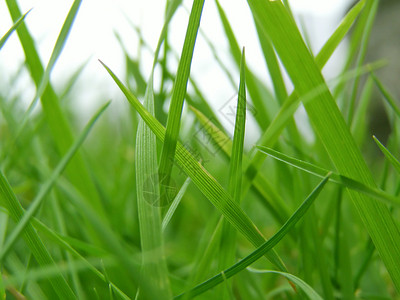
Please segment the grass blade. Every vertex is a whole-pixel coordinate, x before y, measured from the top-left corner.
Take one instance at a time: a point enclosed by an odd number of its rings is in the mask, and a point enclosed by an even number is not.
[[[244,235],[253,245],[258,246],[266,241],[260,232],[249,218],[243,211],[238,204],[234,202],[229,194],[222,187],[186,149],[182,144],[178,142],[176,156],[178,163],[193,182],[212,203],[236,229]],[[155,134],[163,143],[166,132],[164,127],[146,110],[135,96],[129,91],[109,68],[102,63],[105,68],[108,72],[132,105]],[[266,255],[281,271],[286,269],[283,263],[276,253],[272,251]]]
[[[30,10],[27,12],[17,20],[14,24],[0,40],[0,51],[1,49],[5,43],[11,35],[19,26],[25,19],[28,14],[31,10]]]
[[[270,36],[276,50],[292,81],[299,96],[305,95],[318,86],[325,83],[318,66],[309,52],[295,24],[280,1],[276,1],[248,0],[254,18]],[[366,164],[330,92],[327,88],[316,97],[319,101],[314,101],[304,104],[312,124],[337,170],[342,174],[359,181],[368,186],[375,187],[373,177]],[[359,213],[397,289],[400,290],[400,270],[396,267],[400,259],[400,252],[396,251],[400,246],[400,232],[388,209],[384,204],[374,201],[362,194],[349,190],[348,191]],[[377,224],[376,220],[383,220]]]
[[[57,179],[62,173],[66,167],[78,150],[88,135],[93,126],[100,116],[107,108],[111,102],[107,102],[106,104],[101,107],[98,111],[91,119],[85,127],[81,134],[57,166],[51,175],[49,179],[45,182],[32,202],[29,208],[23,215],[18,222],[17,226],[10,234],[4,246],[1,250],[0,255],[0,261],[2,261],[9,250],[10,250],[14,243],[21,234],[37,211],[48,193],[50,191]]]
[[[372,137],[382,152],[392,165],[399,174],[400,174],[400,163],[388,149],[374,136]]]
[[[215,286],[221,283],[225,280],[233,276],[246,268],[263,256],[268,251],[281,241],[282,238],[295,226],[298,221],[302,219],[304,215],[317,197],[329,178],[329,173],[311,193],[307,198],[291,217],[287,221],[272,237],[256,250],[229,268],[217,275],[197,286],[191,290],[176,297],[173,299],[180,299],[184,297],[194,297],[201,294]]]
[[[189,22],[183,47],[181,57],[179,63],[168,115],[165,140],[163,144],[159,168],[160,182],[160,187],[169,185],[170,178],[174,160],[176,147],[180,126],[181,115],[182,111],[184,98],[186,93],[193,53],[198,30],[200,25],[200,21],[204,3],[204,0],[195,0],[193,3],[192,10],[189,18]],[[163,196],[165,192],[161,191],[161,196]]]

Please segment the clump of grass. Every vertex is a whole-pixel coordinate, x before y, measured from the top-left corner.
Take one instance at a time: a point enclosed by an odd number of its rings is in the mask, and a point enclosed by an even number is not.
[[[309,51],[292,16],[287,1],[248,0],[262,50],[273,83],[271,89],[248,67],[223,6],[215,0],[221,24],[240,78],[235,113],[235,131],[231,139],[190,72],[198,33],[202,20],[203,0],[193,0],[184,43],[177,70],[169,69],[168,60],[176,56],[169,44],[169,25],[182,0],[167,1],[165,20],[154,55],[154,62],[148,79],[144,78],[140,61],[133,58],[125,49],[127,78],[137,80],[133,91],[104,61],[104,81],[113,81],[132,108],[115,117],[107,109],[109,101],[95,113],[81,133],[73,132],[77,120],[60,101],[60,96],[51,85],[50,75],[67,39],[82,1],[73,1],[47,66],[42,65],[34,42],[24,21],[30,14],[22,15],[15,0],[6,0],[9,11],[15,23],[0,40],[0,48],[6,46],[10,34],[18,34],[26,58],[25,64],[36,87],[36,94],[30,107],[22,114],[15,104],[18,100],[5,97],[8,93],[0,91],[0,281],[0,298],[13,299],[191,299],[296,299],[300,297],[312,299],[396,299],[400,288],[400,235],[398,227],[399,161],[395,154],[400,145],[397,135],[399,111],[395,100],[373,71],[380,63],[365,64],[365,52],[377,5],[374,0],[361,0],[350,10],[315,58]],[[366,115],[374,82],[383,96],[385,108],[392,114],[392,132],[386,145],[365,135]],[[328,86],[320,71],[353,26],[350,50],[346,64],[334,87]],[[316,140],[308,142],[299,131],[293,116],[301,102],[305,106]],[[257,142],[249,152],[245,146],[246,114],[253,114],[261,133]],[[372,145],[371,139],[384,154],[382,159],[372,164],[373,157],[363,156],[359,145]],[[154,85],[154,69],[161,65],[162,74],[160,87]],[[194,137],[188,141],[181,140],[182,126],[193,126],[186,131]],[[211,48],[217,65],[231,77],[215,50]],[[285,71],[295,87],[291,94],[283,79]],[[182,114],[191,114],[195,124],[186,124]],[[35,114],[30,113],[39,100],[42,110]],[[148,46],[141,36],[140,28],[135,28],[144,46]],[[182,109],[185,101],[190,105],[187,111]],[[74,83],[80,70],[69,81]]]

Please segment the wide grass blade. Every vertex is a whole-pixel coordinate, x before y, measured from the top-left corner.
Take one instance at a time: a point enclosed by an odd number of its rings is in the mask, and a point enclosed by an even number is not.
[[[50,254],[35,230],[31,224],[28,224],[23,231],[23,236],[28,246],[39,265],[44,267],[49,265],[57,267]],[[20,203],[17,199],[11,187],[3,173],[0,170],[0,204],[8,210],[13,220],[17,223],[22,219],[24,211]],[[58,272],[55,276],[48,279],[60,299],[75,299],[75,296],[72,290],[60,272]]]
[[[400,205],[400,199],[386,192],[379,189],[368,186],[358,181],[334,172],[333,171],[329,180],[333,182],[342,185],[342,186],[365,194],[366,195],[374,198],[389,204]],[[279,152],[269,148],[259,146],[258,149],[273,158],[283,162],[297,168],[301,170],[319,177],[323,178],[325,174],[330,171],[310,163],[302,161],[298,159],[291,157]]]
[[[177,162],[200,190],[236,229],[244,235],[253,245],[258,246],[264,242],[265,240],[258,229],[240,207],[240,206],[233,201],[231,196],[226,191],[186,149],[182,144],[178,142],[177,147],[176,156]],[[124,94],[128,100],[155,134],[159,140],[164,141],[166,132],[164,127],[145,109],[137,98],[129,91],[109,68],[103,64],[103,65]],[[283,263],[274,251],[265,254],[281,271],[286,269]]]
[[[325,83],[318,66],[306,46],[296,25],[288,14],[281,2],[276,1],[248,0],[255,20],[269,36],[299,95],[304,95]],[[317,101],[312,101],[305,104],[305,108],[316,132],[332,161],[339,173],[359,181],[371,187],[376,187],[373,178],[366,164],[330,92],[327,88],[316,97]],[[348,190],[351,197],[391,277],[396,288],[400,291],[400,269],[396,267],[400,259],[400,252],[396,250],[400,248],[400,233],[386,205],[376,201],[360,193]]]
[[[203,293],[245,269],[264,255],[268,251],[281,241],[292,228],[296,225],[299,220],[301,220],[319,194],[322,189],[328,181],[330,174],[328,174],[312,192],[302,204],[280,229],[269,240],[264,243],[253,252],[229,268],[219,274],[200,284],[194,288],[174,298],[175,299],[180,299],[184,297],[194,297]]]
[[[163,145],[159,167],[160,185],[161,189],[169,185],[175,155],[176,145],[179,133],[181,116],[190,73],[190,69],[193,56],[194,48],[197,35],[200,24],[201,15],[203,10],[204,0],[195,0],[193,3],[192,10],[190,16],[181,56],[179,63],[173,90],[168,116],[165,139]],[[161,198],[167,192],[161,191]]]
[[[17,20],[14,24],[0,40],[0,50],[1,50],[5,43],[11,35],[19,26],[23,21],[24,23],[25,18],[31,10],[30,10],[27,12]]]
[[[168,274],[163,248],[161,222],[161,214],[160,207],[168,204],[160,202],[166,200],[166,198],[161,198],[159,187],[157,156],[156,137],[149,127],[140,119],[137,133],[136,144],[136,152],[135,163],[138,211],[140,231],[142,255],[142,279],[150,282],[159,295],[163,295],[163,299],[167,299],[171,298],[171,293],[169,285]],[[151,75],[147,88],[145,98],[144,105],[150,114],[154,114],[154,105],[153,82]]]
[[[56,181],[58,177],[59,177],[85,140],[93,126],[100,116],[107,108],[111,102],[108,102],[104,105],[103,105],[87,124],[78,138],[73,144],[61,161],[59,163],[53,172],[50,177],[43,185],[39,191],[37,195],[33,200],[29,208],[23,215],[18,222],[16,227],[10,234],[5,244],[2,248],[0,252],[0,261],[2,261],[7,253],[11,248],[15,242],[29,223],[31,219],[36,213]]]

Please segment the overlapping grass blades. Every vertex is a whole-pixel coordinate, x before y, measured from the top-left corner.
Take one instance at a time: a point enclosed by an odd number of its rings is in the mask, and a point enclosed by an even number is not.
[[[299,96],[305,95],[318,86],[325,85],[324,80],[317,65],[308,50],[295,24],[280,1],[273,1],[249,0],[248,2],[255,20],[270,38],[282,62],[292,81]],[[314,101],[305,104],[306,110],[316,132],[323,144],[333,163],[341,174],[358,180],[371,187],[375,186],[371,173],[366,165],[334,100],[328,89],[319,94]],[[397,289],[400,290],[400,271],[396,266],[396,262],[400,261],[400,253],[394,250],[400,248],[400,233],[387,207],[383,204],[375,201],[359,193],[348,190],[350,195],[385,265]],[[382,220],[378,224],[377,220]]]
[[[11,35],[25,19],[28,14],[30,11],[30,10],[27,12],[18,19],[13,25],[0,40],[0,50],[4,45],[5,43]]]

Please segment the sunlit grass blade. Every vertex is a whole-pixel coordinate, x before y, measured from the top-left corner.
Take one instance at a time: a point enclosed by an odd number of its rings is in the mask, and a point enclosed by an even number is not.
[[[390,151],[374,136],[372,137],[382,152],[398,173],[400,174],[400,163]]]
[[[258,246],[264,242],[265,240],[255,225],[239,206],[233,201],[231,196],[226,191],[186,149],[180,142],[177,143],[176,156],[177,162],[200,190],[236,229],[244,235],[253,245]],[[164,127],[145,109],[137,98],[129,91],[109,68],[102,63],[107,71],[132,105],[155,134],[163,143],[166,132]],[[283,263],[274,251],[265,254],[281,271],[286,269]]]
[[[30,10],[27,12],[16,21],[13,25],[7,32],[0,40],[0,50],[1,50],[5,43],[11,35],[19,26],[25,19],[28,14],[31,10]]]
[[[250,267],[246,268],[251,272],[253,273],[260,274],[266,274],[271,273],[280,275],[285,277],[292,282],[302,290],[309,299],[314,300],[322,300],[322,299],[316,291],[300,278],[292,274],[277,271],[271,270],[264,270],[254,269]]]
[[[43,111],[53,138],[60,154],[62,155],[66,153],[73,142],[73,137],[71,128],[64,114],[61,109],[58,98],[50,82],[49,82],[46,87],[41,98],[40,97]],[[78,153],[70,163],[66,171],[72,181],[86,197],[85,197],[105,219],[105,214],[96,189],[89,174],[88,168],[86,166],[80,153]],[[22,23],[17,30],[18,36],[25,54],[26,64],[37,89],[43,77],[44,71],[35,43],[26,25]],[[21,13],[16,0],[5,0],[11,16],[14,21],[21,17]]]
[[[55,265],[55,263],[42,241],[31,224],[28,224],[23,232],[24,239],[36,260],[40,266]],[[23,218],[23,209],[6,178],[0,170],[0,204],[8,210],[13,220],[17,223]],[[72,290],[60,272],[58,272],[55,276],[48,279],[60,299],[75,299],[75,296]]]
[[[106,109],[109,106],[110,102],[108,102],[100,108],[97,113],[93,116],[84,129],[81,134],[68,151],[63,158],[59,163],[53,172],[51,176],[43,185],[39,191],[37,195],[33,200],[29,208],[18,221],[17,225],[13,231],[10,234],[4,245],[1,250],[0,255],[0,261],[2,261],[7,253],[21,234],[37,211],[48,193],[51,189],[55,183],[57,179],[62,173],[72,158],[76,153],[88,135],[93,126],[97,120],[100,116]]]
[[[203,10],[204,0],[195,0],[193,3],[192,10],[189,18],[189,22],[182,51],[181,57],[179,62],[170,105],[166,129],[166,135],[163,144],[159,167],[160,183],[160,187],[168,186],[175,156],[176,145],[178,138],[183,105],[190,73],[190,69],[197,35],[200,24],[201,15]],[[161,190],[161,197],[165,193]]]
[[[296,25],[286,11],[281,2],[276,1],[248,0],[255,20],[270,37],[279,56],[294,85],[299,96],[305,95],[318,86],[326,84],[318,66],[309,52]],[[368,186],[375,187],[373,177],[364,160],[330,92],[327,88],[316,97],[317,101],[312,101],[304,105],[314,129],[339,173],[359,181]],[[400,232],[392,217],[390,212],[385,204],[375,201],[360,193],[347,189],[363,221],[365,226],[375,245],[397,289],[400,290],[400,269],[396,267],[400,259],[400,252],[395,250],[400,248]]]
[[[332,172],[330,180],[347,188],[363,193],[366,195],[387,203],[391,204],[400,205],[400,199],[390,194],[375,187],[371,187],[349,177],[336,173]],[[264,153],[274,158],[308,173],[312,174],[319,177],[323,178],[325,174],[330,171],[310,163],[302,161],[279,152],[269,148],[259,146],[258,149]]]
[[[194,288],[174,298],[175,299],[180,299],[184,297],[194,297],[203,293],[245,269],[264,255],[268,251],[281,241],[292,228],[296,225],[299,220],[301,220],[321,191],[329,179],[329,173],[311,193],[303,203],[279,230],[279,231],[272,236],[269,240],[264,243],[253,252],[229,268],[219,274],[200,284]]]
[[[176,210],[185,193],[188,186],[191,181],[189,177],[185,180],[185,182],[184,183],[175,197],[170,206],[162,221],[162,231],[164,231],[172,218],[172,217]]]
[[[169,299],[171,295],[169,284],[167,267],[163,248],[161,222],[161,214],[160,207],[169,204],[160,201],[166,201],[168,197],[161,197],[159,188],[159,184],[157,158],[156,137],[149,127],[140,119],[137,133],[136,144],[136,154],[135,163],[138,211],[141,241],[142,259],[142,280],[148,280],[151,284],[164,299]],[[150,114],[154,114],[154,106],[153,81],[151,76],[146,92],[144,105]]]

